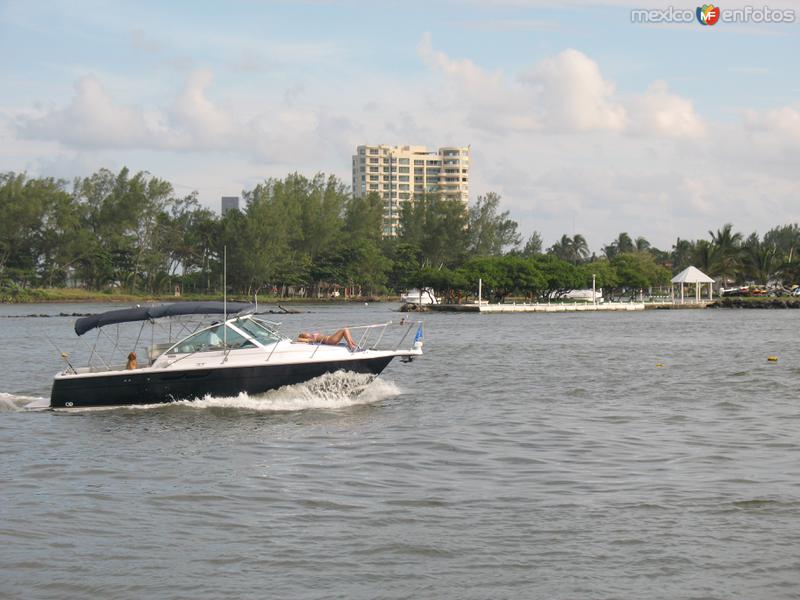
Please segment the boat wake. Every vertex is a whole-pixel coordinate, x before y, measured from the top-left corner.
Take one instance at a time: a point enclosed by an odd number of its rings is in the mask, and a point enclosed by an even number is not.
[[[241,393],[235,396],[219,397],[207,396],[201,399],[190,401],[180,401],[165,405],[142,405],[127,408],[148,410],[169,407],[184,407],[195,410],[216,409],[234,409],[261,412],[288,412],[315,409],[337,409],[377,402],[401,394],[400,390],[395,383],[369,375],[340,372],[326,374],[304,383],[291,385],[256,395]]]
[[[18,395],[0,392],[0,413],[5,412],[16,412],[34,410],[41,410],[49,408],[49,399],[40,397],[32,396]]]
[[[340,372],[326,374],[305,383],[287,386],[261,394],[251,396],[245,393],[227,397],[213,397],[207,396],[199,400],[174,402],[169,407],[180,406],[195,409],[224,408],[263,412],[288,412],[315,409],[338,409],[354,406],[374,403],[401,394],[401,389],[392,382],[369,375]],[[157,405],[148,405],[135,408],[151,409],[159,407]]]

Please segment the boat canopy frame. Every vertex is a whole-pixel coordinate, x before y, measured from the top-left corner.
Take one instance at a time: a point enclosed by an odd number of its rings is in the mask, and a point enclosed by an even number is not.
[[[75,323],[75,333],[80,336],[93,329],[126,322],[151,321],[159,318],[188,315],[202,315],[219,314],[242,315],[249,311],[255,312],[253,305],[248,303],[228,303],[216,301],[212,302],[179,302],[170,304],[139,306],[132,308],[113,310],[98,314],[80,318]]]
[[[132,308],[120,309],[83,317],[77,320],[74,328],[80,342],[84,344],[88,352],[87,367],[90,371],[100,371],[113,370],[114,355],[120,346],[120,324],[142,322],[132,347],[138,347],[146,325],[151,325],[150,342],[147,353],[148,364],[152,364],[160,353],[154,354],[154,350],[162,351],[184,337],[210,326],[203,321],[190,318],[212,315],[227,315],[228,320],[255,313],[254,305],[247,303],[200,302],[180,302],[163,305],[136,306]],[[161,348],[155,348],[155,328],[161,329],[169,341]],[[102,338],[112,346],[107,360],[97,348]],[[83,334],[97,328],[97,335],[92,343],[88,344]],[[106,328],[115,324],[115,335],[109,335]],[[101,362],[102,368],[92,366],[95,357]],[[265,321],[265,325],[275,327],[281,324]],[[67,371],[77,372],[74,366],[70,365]],[[182,316],[190,317],[188,320],[177,318]]]

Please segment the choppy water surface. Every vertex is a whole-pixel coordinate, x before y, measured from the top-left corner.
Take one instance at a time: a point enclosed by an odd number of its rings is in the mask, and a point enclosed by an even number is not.
[[[71,318],[0,318],[0,451],[0,598],[289,598],[796,598],[800,592],[800,311],[650,311],[636,314],[426,315],[426,357],[409,365],[395,363],[357,399],[342,394],[337,377],[256,397],[211,398],[195,404],[65,414],[19,410],[32,399],[46,397],[59,358],[44,336],[60,344],[72,343]],[[282,316],[286,331],[397,319],[396,305],[309,308],[311,314]],[[101,310],[96,306],[0,307],[1,315]]]

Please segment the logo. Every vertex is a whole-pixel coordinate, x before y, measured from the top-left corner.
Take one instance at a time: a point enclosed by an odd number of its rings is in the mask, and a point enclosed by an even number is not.
[[[741,8],[728,8],[723,11],[720,7],[712,4],[704,4],[694,10],[676,8],[672,6],[665,8],[631,9],[631,22],[644,24],[665,23],[687,24],[696,21],[703,26],[713,26],[719,22],[737,24],[745,23],[768,24],[793,23],[798,22],[795,9],[772,9],[766,6],[760,7],[748,5]]]
[[[720,8],[710,4],[705,4],[701,7],[697,7],[696,14],[697,19],[700,24],[706,26],[712,26],[716,24],[720,17]]]

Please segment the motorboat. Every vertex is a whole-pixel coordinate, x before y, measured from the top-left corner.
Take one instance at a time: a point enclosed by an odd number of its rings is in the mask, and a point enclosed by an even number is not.
[[[439,304],[440,300],[435,296],[434,291],[430,288],[422,288],[422,290],[415,288],[413,288],[401,294],[400,298],[401,302],[408,304],[423,305]]]
[[[577,301],[603,303],[604,301],[602,288],[597,288],[596,290],[588,289],[577,289],[571,290],[565,293],[560,293],[554,292],[549,295],[549,299],[554,300],[570,300]]]
[[[300,342],[280,334],[279,324],[262,318],[251,305],[240,303],[206,302],[180,302],[170,304],[120,309],[77,319],[74,332],[80,336],[97,329],[97,340],[90,350],[88,366],[75,368],[67,353],[61,353],[68,366],[54,377],[50,401],[50,408],[78,408],[166,403],[179,400],[192,400],[210,396],[230,396],[245,392],[251,395],[293,384],[302,383],[328,373],[341,371],[378,376],[396,356],[407,362],[422,354],[422,322],[416,321],[397,324],[391,322],[350,328],[356,347],[352,350],[346,346]],[[105,332],[109,329],[119,331],[119,325],[125,323],[141,323],[135,343],[127,345]],[[150,340],[143,346],[144,329],[147,324],[169,332],[168,341],[156,343],[151,329]],[[141,353],[136,365],[114,362],[114,354],[121,354],[122,360],[131,346]],[[99,359],[98,345],[103,341],[112,350],[109,360]]]

